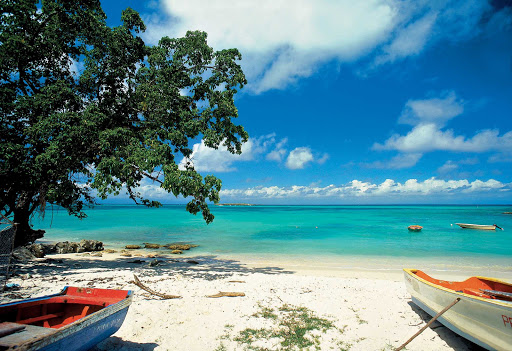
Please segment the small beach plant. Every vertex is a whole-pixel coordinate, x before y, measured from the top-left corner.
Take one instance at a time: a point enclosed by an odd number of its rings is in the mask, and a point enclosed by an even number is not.
[[[145,26],[138,13],[129,8],[122,12],[121,25],[113,28],[108,26],[99,0],[67,1],[2,0],[0,6],[0,214],[17,223],[16,245],[21,245],[43,236],[44,232],[34,230],[30,224],[31,216],[39,211],[43,215],[47,204],[58,205],[79,218],[85,217],[84,206],[94,204],[94,196],[104,199],[111,194],[125,192],[136,203],[148,206],[161,205],[136,191],[143,181],[154,182],[167,192],[189,199],[186,209],[193,214],[201,212],[207,224],[214,219],[206,202],[218,202],[222,182],[213,175],[202,176],[194,167],[192,142],[216,149],[223,145],[230,153],[240,154],[242,145],[248,138],[247,131],[232,121],[238,114],[233,97],[247,82],[238,62],[242,57],[237,49],[214,51],[207,43],[207,34],[199,31],[188,32],[183,38],[164,37],[154,46],[146,45],[140,35]]]

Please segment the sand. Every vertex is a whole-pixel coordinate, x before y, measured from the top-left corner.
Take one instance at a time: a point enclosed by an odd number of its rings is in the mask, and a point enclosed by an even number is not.
[[[3,294],[2,301],[46,295],[60,291],[65,285],[134,290],[134,298],[123,326],[117,333],[97,346],[97,350],[287,350],[285,342],[286,331],[294,326],[291,315],[307,315],[316,323],[303,339],[312,343],[304,350],[394,350],[429,321],[430,317],[413,304],[403,282],[400,270],[371,270],[326,266],[313,267],[309,264],[265,262],[252,259],[247,264],[240,260],[208,256],[169,258],[158,258],[159,264],[155,266],[148,265],[153,258],[133,257],[127,258],[112,254],[95,257],[68,254],[64,255],[49,255],[30,264],[19,265],[9,283],[19,284],[20,288]],[[409,345],[407,350],[474,350],[479,348],[436,322]],[[167,294],[180,295],[180,299],[165,300],[147,293],[131,283],[134,274],[151,289]],[[205,297],[220,292],[240,292],[246,296],[211,298]],[[135,260],[145,261],[141,263],[129,263]],[[303,319],[295,323],[301,325]]]

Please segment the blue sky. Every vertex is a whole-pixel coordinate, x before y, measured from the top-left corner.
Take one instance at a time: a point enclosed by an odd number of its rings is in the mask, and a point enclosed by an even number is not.
[[[207,0],[155,0],[145,1],[101,1],[110,25],[118,25],[122,9],[132,7],[140,13],[148,28],[142,38],[148,43],[155,43],[163,36],[183,36],[187,29],[207,31],[210,45],[217,49],[237,47],[244,57],[241,63],[249,82],[235,100],[240,113],[237,122],[245,127],[251,136],[240,157],[231,155],[224,150],[212,150],[199,143],[194,146],[193,164],[203,175],[214,174],[224,181],[220,202],[246,202],[262,204],[367,204],[396,203],[512,204],[512,5],[510,1],[390,1],[270,0],[249,1]],[[142,192],[166,203],[184,202],[163,192],[157,185],[146,182],[141,187]]]

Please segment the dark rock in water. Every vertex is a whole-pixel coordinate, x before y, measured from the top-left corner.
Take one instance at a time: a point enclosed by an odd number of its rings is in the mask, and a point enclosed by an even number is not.
[[[175,250],[171,251],[171,254],[182,254],[182,251],[180,250]]]
[[[168,247],[166,248],[173,250],[190,250],[190,249],[198,246],[199,245],[185,244],[169,244],[165,246]]]
[[[103,244],[101,241],[93,240],[87,240],[83,239],[79,243],[66,241],[64,242],[59,242],[55,244],[40,244],[38,243],[26,246],[26,247],[35,257],[40,258],[44,257],[47,254],[51,254],[58,253],[56,254],[78,253],[99,251],[103,251]]]
[[[126,245],[125,248],[128,249],[139,249],[142,248],[138,245]]]
[[[144,243],[145,247],[144,245],[145,248],[154,249],[158,249],[162,246],[160,244]]]
[[[36,258],[35,256],[28,248],[24,247],[18,247],[13,250],[12,255],[13,258],[18,261],[25,262],[32,260]]]

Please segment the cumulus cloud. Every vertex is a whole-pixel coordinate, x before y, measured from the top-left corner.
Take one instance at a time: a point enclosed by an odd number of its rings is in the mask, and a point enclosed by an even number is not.
[[[480,131],[470,138],[455,135],[454,130],[440,130],[438,126],[434,124],[420,124],[414,128],[404,136],[396,134],[392,136],[382,144],[377,143],[373,145],[373,149],[378,150],[397,150],[403,152],[423,152],[421,153],[436,151],[475,152],[501,151],[510,150],[512,147],[512,131],[506,133],[500,136],[499,131],[495,129],[491,129]]]
[[[464,109],[463,100],[457,97],[454,91],[448,91],[450,92],[443,93],[441,97],[437,97],[428,99],[411,100],[407,101],[399,119],[399,123],[414,125],[417,125],[423,123],[431,123],[442,127],[449,120],[463,113]]]
[[[308,163],[313,161],[314,159],[313,155],[310,148],[306,147],[298,147],[291,151],[286,161],[286,167],[293,170],[298,169],[303,169]]]
[[[287,144],[288,140],[287,138],[283,138],[280,142],[278,142],[273,150],[268,154],[267,153],[266,159],[272,161],[281,162],[284,158],[288,151],[285,147],[286,143]]]
[[[263,187],[263,186],[244,189],[225,189],[220,192],[222,197],[264,199],[303,198],[330,198],[363,197],[396,196],[425,196],[439,194],[448,195],[503,191],[510,191],[512,187],[511,183],[505,183],[492,179],[485,181],[479,180],[475,180],[471,182],[465,179],[457,180],[441,180],[433,177],[420,182],[416,179],[410,179],[402,183],[389,179],[379,184],[357,180],[353,180],[347,184],[336,186],[332,184],[324,187],[310,186],[299,186],[281,187],[275,186]]]
[[[155,43],[164,35],[173,37],[182,36],[189,30],[202,30],[208,32],[210,44],[216,49],[238,48],[244,57],[241,63],[249,81],[248,89],[257,94],[272,89],[282,89],[302,78],[311,76],[323,63],[335,60],[339,62],[352,62],[370,55],[377,56],[374,62],[378,65],[418,54],[434,42],[441,40],[465,40],[478,32],[479,21],[489,8],[486,2],[474,0],[456,0],[444,2],[384,0],[335,1],[325,0],[271,0],[249,1],[215,0],[206,1],[198,0],[161,0],[161,11],[145,19],[148,29],[144,35],[146,40]]]
[[[285,166],[291,170],[302,169],[309,163],[314,162],[321,164],[325,163],[329,157],[328,153],[318,157],[309,147],[297,147],[289,153],[285,147],[288,141],[287,137],[276,142],[276,133],[266,135],[252,138],[242,145],[242,155],[231,154],[226,147],[221,145],[218,149],[209,148],[202,141],[193,145],[193,152],[190,159],[183,158],[179,165],[179,169],[185,169],[188,162],[193,165],[194,169],[200,172],[232,172],[237,170],[234,163],[248,161],[257,161],[264,158],[271,161],[282,162],[286,159]]]

